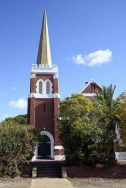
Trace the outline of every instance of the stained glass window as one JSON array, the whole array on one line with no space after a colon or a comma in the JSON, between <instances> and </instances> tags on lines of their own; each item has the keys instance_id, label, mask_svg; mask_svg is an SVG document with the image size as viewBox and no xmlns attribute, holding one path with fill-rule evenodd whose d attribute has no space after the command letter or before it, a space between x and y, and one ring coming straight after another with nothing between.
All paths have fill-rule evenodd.
<instances>
[{"instance_id":1,"label":"stained glass window","mask_svg":"<svg viewBox=\"0 0 126 188\"><path fill-rule=\"evenodd\" d=\"M42 81L40 81L39 84L39 94L42 94Z\"/></svg>"},{"instance_id":2,"label":"stained glass window","mask_svg":"<svg viewBox=\"0 0 126 188\"><path fill-rule=\"evenodd\" d=\"M48 80L46 83L46 94L50 94L50 82Z\"/></svg>"}]
</instances>

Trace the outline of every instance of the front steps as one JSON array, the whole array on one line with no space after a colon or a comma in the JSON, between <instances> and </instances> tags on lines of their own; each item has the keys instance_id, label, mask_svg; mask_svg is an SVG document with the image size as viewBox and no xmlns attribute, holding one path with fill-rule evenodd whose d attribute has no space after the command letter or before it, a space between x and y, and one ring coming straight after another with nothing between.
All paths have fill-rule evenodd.
<instances>
[{"instance_id":1,"label":"front steps","mask_svg":"<svg viewBox=\"0 0 126 188\"><path fill-rule=\"evenodd\" d=\"M48 177L55 178L60 177L58 178L62 177L62 169L61 171L63 163L58 161L35 161L37 162L33 162L32 165L32 177L35 178L35 176L38 177Z\"/></svg>"}]
</instances>

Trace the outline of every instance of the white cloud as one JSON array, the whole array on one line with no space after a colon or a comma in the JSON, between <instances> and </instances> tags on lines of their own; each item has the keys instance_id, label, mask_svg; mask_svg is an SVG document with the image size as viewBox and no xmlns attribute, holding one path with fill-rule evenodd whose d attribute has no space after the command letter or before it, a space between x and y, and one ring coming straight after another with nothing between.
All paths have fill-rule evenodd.
<instances>
[{"instance_id":1,"label":"white cloud","mask_svg":"<svg viewBox=\"0 0 126 188\"><path fill-rule=\"evenodd\" d=\"M10 87L13 89L11 90L17 90L18 88L14 86Z\"/></svg>"},{"instance_id":2,"label":"white cloud","mask_svg":"<svg viewBox=\"0 0 126 188\"><path fill-rule=\"evenodd\" d=\"M106 64L112 61L112 51L109 49L105 49L107 50L98 50L94 52L90 53L86 55L79 54L72 57L73 62L75 62L77 64L81 64L86 65L91 67L96 66L100 66L104 64Z\"/></svg>"},{"instance_id":3,"label":"white cloud","mask_svg":"<svg viewBox=\"0 0 126 188\"><path fill-rule=\"evenodd\" d=\"M10 106L14 108L23 109L27 107L27 101L22 98L19 99L14 101L10 101L9 104Z\"/></svg>"},{"instance_id":4,"label":"white cloud","mask_svg":"<svg viewBox=\"0 0 126 188\"><path fill-rule=\"evenodd\" d=\"M85 64L85 60L83 55L82 54L78 54L78 55L72 57L73 62L75 62L77 64Z\"/></svg>"}]
</instances>

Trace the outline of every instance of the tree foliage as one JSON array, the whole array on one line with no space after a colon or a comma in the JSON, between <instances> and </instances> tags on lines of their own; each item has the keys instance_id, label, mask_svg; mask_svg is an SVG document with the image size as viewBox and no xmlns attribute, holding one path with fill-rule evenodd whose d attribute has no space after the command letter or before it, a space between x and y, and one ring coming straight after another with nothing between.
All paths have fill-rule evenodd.
<instances>
[{"instance_id":1,"label":"tree foliage","mask_svg":"<svg viewBox=\"0 0 126 188\"><path fill-rule=\"evenodd\" d=\"M3 122L10 123L8 122L12 122L11 121L21 125L27 125L27 114L21 114L23 115L19 115L14 117L10 117L6 118Z\"/></svg>"},{"instance_id":2,"label":"tree foliage","mask_svg":"<svg viewBox=\"0 0 126 188\"><path fill-rule=\"evenodd\" d=\"M96 155L96 147L97 147L96 143L100 134L100 130L95 124L91 124L91 113L93 109L92 102L88 99L81 95L77 94L75 95L70 96L72 97L67 98L63 101L62 102L60 108L60 130L61 134L60 135L65 149L65 153L67 160L71 163L80 162L78 163L92 164L94 163Z\"/></svg>"},{"instance_id":3,"label":"tree foliage","mask_svg":"<svg viewBox=\"0 0 126 188\"><path fill-rule=\"evenodd\" d=\"M98 104L96 105L96 109L98 105L101 108L102 114L102 118L100 118L102 121L106 119L108 121L104 124L109 133L110 129L111 130L115 131L115 126L117 122L123 122L125 118L122 118L126 115L124 115L125 111L124 109L125 105L124 101L125 97L125 92L124 92L116 98L114 100L114 94L116 86L113 87L111 84L109 87L105 87L105 85L102 90L98 94L97 92L96 101L98 102L94 104Z\"/></svg>"},{"instance_id":4,"label":"tree foliage","mask_svg":"<svg viewBox=\"0 0 126 188\"><path fill-rule=\"evenodd\" d=\"M126 96L123 96L122 101L118 107L117 110L117 114L118 112L121 121L120 122L120 128L119 129L121 137L121 146L126 147Z\"/></svg>"},{"instance_id":5,"label":"tree foliage","mask_svg":"<svg viewBox=\"0 0 126 188\"><path fill-rule=\"evenodd\" d=\"M37 142L37 132L36 130L29 127L23 126L11 121L9 122L10 121L6 122L0 123L0 175L4 175L15 176L20 174L23 167L25 163L25 165L29 164L32 158L35 146Z\"/></svg>"},{"instance_id":6,"label":"tree foliage","mask_svg":"<svg viewBox=\"0 0 126 188\"><path fill-rule=\"evenodd\" d=\"M69 162L74 163L75 161L79 161L83 164L94 164L98 163L107 164L113 164L116 162L115 155L115 147L114 140L116 139L115 128L116 124L122 122L121 119L126 119L124 112L121 114L119 111L119 107L121 107L124 95L124 92L118 97L114 99L115 86L110 85L109 87L105 87L99 92L94 100L90 100L81 95L74 95L62 101L60 108L60 130L61 134L60 134L65 150L66 157Z\"/></svg>"},{"instance_id":7,"label":"tree foliage","mask_svg":"<svg viewBox=\"0 0 126 188\"><path fill-rule=\"evenodd\" d=\"M105 157L109 164L115 163L116 159L115 158L115 141L117 136L116 133L116 128L117 124L120 125L121 125L122 118L121 117L118 109L122 103L125 93L123 92L122 94L115 98L114 97L116 86L112 87L114 86L111 85L108 87L103 86L102 90L98 93L95 94L97 95L93 105L94 105L94 116L96 116L98 125L101 129L102 130L101 143L100 141L102 151L100 152L103 156L103 158ZM100 110L101 114L100 113L97 117L98 109Z\"/></svg>"}]
</instances>

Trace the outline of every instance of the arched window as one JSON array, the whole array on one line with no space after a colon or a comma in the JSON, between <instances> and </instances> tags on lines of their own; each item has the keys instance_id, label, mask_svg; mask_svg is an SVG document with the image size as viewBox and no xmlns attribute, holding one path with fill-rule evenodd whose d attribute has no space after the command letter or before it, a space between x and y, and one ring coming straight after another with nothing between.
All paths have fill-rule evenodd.
<instances>
[{"instance_id":1,"label":"arched window","mask_svg":"<svg viewBox=\"0 0 126 188\"><path fill-rule=\"evenodd\" d=\"M53 83L52 85L51 80L47 79L49 80L45 80L39 79L36 84L36 92L38 95L37 96L41 98L42 97L50 97L50 96L52 93L52 87Z\"/></svg>"},{"instance_id":2,"label":"arched window","mask_svg":"<svg viewBox=\"0 0 126 188\"><path fill-rule=\"evenodd\" d=\"M42 88L43 85L41 80L39 83L39 94L42 94L43 86Z\"/></svg>"},{"instance_id":3,"label":"arched window","mask_svg":"<svg viewBox=\"0 0 126 188\"><path fill-rule=\"evenodd\" d=\"M50 94L50 81L47 81L46 84L46 94Z\"/></svg>"}]
</instances>

